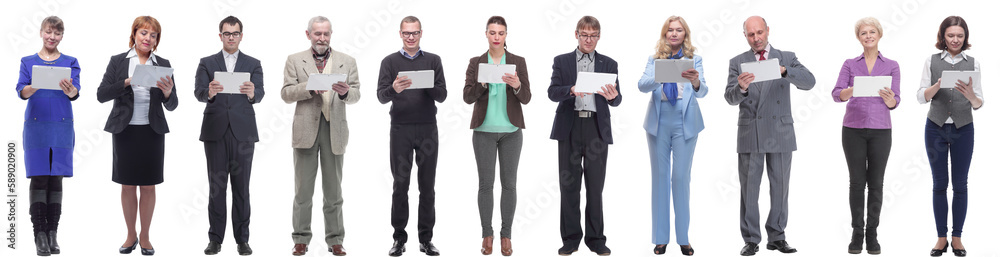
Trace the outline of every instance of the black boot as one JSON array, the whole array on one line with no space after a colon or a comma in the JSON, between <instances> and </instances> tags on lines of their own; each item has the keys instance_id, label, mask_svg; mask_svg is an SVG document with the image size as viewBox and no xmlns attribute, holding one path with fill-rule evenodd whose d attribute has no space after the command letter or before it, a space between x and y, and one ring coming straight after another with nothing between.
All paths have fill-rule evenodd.
<instances>
[{"instance_id":1,"label":"black boot","mask_svg":"<svg viewBox=\"0 0 1000 257\"><path fill-rule=\"evenodd\" d=\"M44 231L40 231L35 234L36 255L41 256L51 256L50 246L48 242L48 237Z\"/></svg>"},{"instance_id":2,"label":"black boot","mask_svg":"<svg viewBox=\"0 0 1000 257\"><path fill-rule=\"evenodd\" d=\"M47 206L47 194L45 190L30 190L29 197L30 204L29 211L30 218L33 226L33 235L35 236L36 252L38 256L48 256L51 254L48 236L46 232L47 228L46 220Z\"/></svg>"},{"instance_id":3,"label":"black boot","mask_svg":"<svg viewBox=\"0 0 1000 257\"><path fill-rule=\"evenodd\" d=\"M853 232L851 241L848 248L848 253L853 254L860 254L862 251L862 246L865 235L863 229L859 229L855 228Z\"/></svg>"},{"instance_id":4,"label":"black boot","mask_svg":"<svg viewBox=\"0 0 1000 257\"><path fill-rule=\"evenodd\" d=\"M50 191L48 194L48 200L46 218L47 216L47 228L50 250L51 254L60 254L61 250L57 240L57 233L61 212L62 191Z\"/></svg>"},{"instance_id":5,"label":"black boot","mask_svg":"<svg viewBox=\"0 0 1000 257\"><path fill-rule=\"evenodd\" d=\"M866 232L866 249L868 253L873 255L881 253L880 245L877 239L877 230L874 228L868 228Z\"/></svg>"}]
</instances>

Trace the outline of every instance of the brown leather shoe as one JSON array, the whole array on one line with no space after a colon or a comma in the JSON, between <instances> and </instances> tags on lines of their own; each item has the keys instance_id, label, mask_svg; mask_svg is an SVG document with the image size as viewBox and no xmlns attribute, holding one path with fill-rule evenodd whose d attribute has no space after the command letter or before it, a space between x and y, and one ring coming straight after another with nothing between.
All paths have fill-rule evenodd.
<instances>
[{"instance_id":1,"label":"brown leather shoe","mask_svg":"<svg viewBox=\"0 0 1000 257\"><path fill-rule=\"evenodd\" d=\"M484 255L490 255L492 254L493 244L493 236L483 237L481 252Z\"/></svg>"},{"instance_id":2,"label":"brown leather shoe","mask_svg":"<svg viewBox=\"0 0 1000 257\"><path fill-rule=\"evenodd\" d=\"M332 255L339 256L344 256L347 254L346 249L342 246L344 245L332 245L328 250L334 254Z\"/></svg>"},{"instance_id":3,"label":"brown leather shoe","mask_svg":"<svg viewBox=\"0 0 1000 257\"><path fill-rule=\"evenodd\" d=\"M307 245L305 244L295 244L293 248L293 250L292 255L299 256L301 256L305 254L308 250Z\"/></svg>"},{"instance_id":4,"label":"brown leather shoe","mask_svg":"<svg viewBox=\"0 0 1000 257\"><path fill-rule=\"evenodd\" d=\"M512 255L512 247L511 243L510 238L503 238L502 236L501 241L501 254L504 256L508 256Z\"/></svg>"}]
</instances>

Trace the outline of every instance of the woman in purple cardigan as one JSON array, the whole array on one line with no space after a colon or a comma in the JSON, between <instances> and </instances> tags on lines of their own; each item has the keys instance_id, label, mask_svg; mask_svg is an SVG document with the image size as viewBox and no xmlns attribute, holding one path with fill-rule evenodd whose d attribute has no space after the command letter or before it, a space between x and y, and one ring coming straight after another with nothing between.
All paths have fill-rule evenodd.
<instances>
[{"instance_id":1,"label":"woman in purple cardigan","mask_svg":"<svg viewBox=\"0 0 1000 257\"><path fill-rule=\"evenodd\" d=\"M842 142L849 173L849 201L852 217L853 235L847 251L852 254L861 253L863 241L869 254L880 254L880 246L877 240L877 229L882 202L884 174L892 142L890 111L896 108L899 102L900 72L898 63L882 56L877 47L883 31L881 25L875 18L867 17L856 22L855 35L865 50L862 55L845 61L831 96L835 102L847 102L847 108L844 116L842 134ZM879 89L876 96L867 95L862 92L855 93L855 82L870 76L891 76L891 84ZM865 211L866 207L864 194L866 184L868 188L867 213L867 225L865 221Z\"/></svg>"}]
</instances>

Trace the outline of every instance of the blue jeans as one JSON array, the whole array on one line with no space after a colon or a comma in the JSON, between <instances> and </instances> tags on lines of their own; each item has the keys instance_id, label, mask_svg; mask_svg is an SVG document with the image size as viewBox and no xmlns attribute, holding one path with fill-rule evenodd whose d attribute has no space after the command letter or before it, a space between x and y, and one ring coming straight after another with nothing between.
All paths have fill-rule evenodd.
<instances>
[{"instance_id":1,"label":"blue jeans","mask_svg":"<svg viewBox=\"0 0 1000 257\"><path fill-rule=\"evenodd\" d=\"M972 122L958 129L954 124L944 124L944 126L938 126L928 119L925 130L925 144L933 178L933 207L938 237L946 237L947 231L948 206L947 193L949 178L948 159L950 151L951 162L951 175L953 195L953 226L952 237L961 237L962 230L966 216L968 199L968 175L974 147L974 127Z\"/></svg>"}]
</instances>

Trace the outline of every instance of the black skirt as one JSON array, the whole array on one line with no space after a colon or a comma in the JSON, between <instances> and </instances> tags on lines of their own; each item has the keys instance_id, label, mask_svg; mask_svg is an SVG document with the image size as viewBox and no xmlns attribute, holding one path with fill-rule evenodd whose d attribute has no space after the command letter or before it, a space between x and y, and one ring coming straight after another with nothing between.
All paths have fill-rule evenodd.
<instances>
[{"instance_id":1,"label":"black skirt","mask_svg":"<svg viewBox=\"0 0 1000 257\"><path fill-rule=\"evenodd\" d=\"M164 152L164 135L156 133L149 125L129 125L121 132L113 135L113 168L112 181L124 185L155 185L163 182Z\"/></svg>"}]
</instances>

